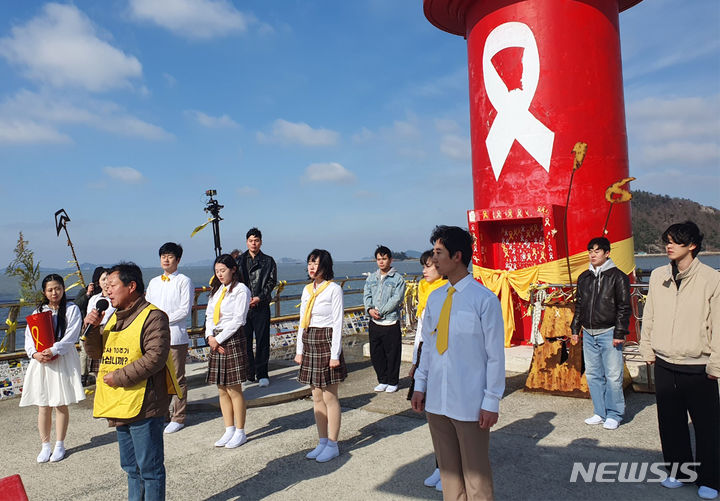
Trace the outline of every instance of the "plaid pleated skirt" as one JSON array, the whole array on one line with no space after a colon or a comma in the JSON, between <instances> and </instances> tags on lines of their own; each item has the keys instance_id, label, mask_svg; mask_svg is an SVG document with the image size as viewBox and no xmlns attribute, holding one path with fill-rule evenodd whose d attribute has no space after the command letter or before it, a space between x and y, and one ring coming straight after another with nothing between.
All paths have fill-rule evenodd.
<instances>
[{"instance_id":1,"label":"plaid pleated skirt","mask_svg":"<svg viewBox=\"0 0 720 501\"><path fill-rule=\"evenodd\" d=\"M231 386L238 385L248 379L248 358L246 346L246 338L242 327L221 345L225 351L225 355L215 351L211 351L208 358L208 370L206 381L209 384L214 384L224 386Z\"/></svg>"},{"instance_id":2,"label":"plaid pleated skirt","mask_svg":"<svg viewBox=\"0 0 720 501\"><path fill-rule=\"evenodd\" d=\"M347 376L347 369L343 354L340 355L340 366L335 368L329 368L331 354L332 328L309 327L302 335L303 350L302 361L298 378L299 382L321 388L344 381Z\"/></svg>"}]
</instances>

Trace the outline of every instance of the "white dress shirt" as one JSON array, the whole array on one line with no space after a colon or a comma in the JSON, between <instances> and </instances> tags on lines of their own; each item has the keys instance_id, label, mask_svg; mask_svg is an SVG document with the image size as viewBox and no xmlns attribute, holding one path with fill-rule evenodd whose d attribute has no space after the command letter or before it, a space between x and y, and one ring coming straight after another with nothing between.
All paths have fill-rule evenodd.
<instances>
[{"instance_id":1,"label":"white dress shirt","mask_svg":"<svg viewBox=\"0 0 720 501\"><path fill-rule=\"evenodd\" d=\"M104 326L115 311L117 309L112 306L110 299L101 294L96 294L91 297L88 302L87 310L89 313L92 309L96 309L97 304L100 299L105 299L108 303L108 308L104 311L104 315L101 320L100 325Z\"/></svg>"},{"instance_id":2,"label":"white dress shirt","mask_svg":"<svg viewBox=\"0 0 720 501\"><path fill-rule=\"evenodd\" d=\"M194 290L191 280L186 276L177 271L167 276L168 280L162 280L162 275L154 278L150 281L145 293L146 300L157 307L168 315L171 338L171 346L189 344L189 338L187 332L187 321L192 309Z\"/></svg>"},{"instance_id":3,"label":"white dress shirt","mask_svg":"<svg viewBox=\"0 0 720 501\"><path fill-rule=\"evenodd\" d=\"M213 318L215 306L220 297L225 286L221 286L216 292L209 297L206 311L205 338L213 334L217 342L221 344L232 336L241 326L245 325L249 308L250 290L243 284L239 282L230 290L229 287L220 305L220 318L216 325Z\"/></svg>"},{"instance_id":4,"label":"white dress shirt","mask_svg":"<svg viewBox=\"0 0 720 501\"><path fill-rule=\"evenodd\" d=\"M80 310L74 303L68 302L66 305L66 326L64 334L60 340L56 340L50 349L53 355L64 355L71 350L76 350L75 345L81 332L82 319ZM25 351L30 359L37 351L32 335L28 326L26 326L25 333ZM38 313L48 311L52 311L53 329L57 330L57 311L53 310L47 305L43 305L32 313Z\"/></svg>"},{"instance_id":5,"label":"white dress shirt","mask_svg":"<svg viewBox=\"0 0 720 501\"><path fill-rule=\"evenodd\" d=\"M342 345L341 341L344 313L342 288L337 283L332 282L316 297L314 302L309 326L313 327L323 328L332 327L331 353L331 360L339 360L342 349ZM300 317L302 321L311 294L304 287L302 295L300 311ZM296 354L303 354L303 344L302 340L303 328L300 326L298 327ZM326 282L322 282L318 287L320 287Z\"/></svg>"},{"instance_id":6,"label":"white dress shirt","mask_svg":"<svg viewBox=\"0 0 720 501\"><path fill-rule=\"evenodd\" d=\"M419 366L415 373L415 390L425 393L425 408L427 412L445 416L461 421L478 421L481 409L497 413L505 386L504 342L504 326L499 300L492 292L474 279L470 274L453 285L456 291L452 297L452 305L449 323L448 348L441 356L436 347L437 336L436 328L441 310L450 284L444 285L431 293L423 316L422 329L423 350Z\"/></svg>"}]
</instances>

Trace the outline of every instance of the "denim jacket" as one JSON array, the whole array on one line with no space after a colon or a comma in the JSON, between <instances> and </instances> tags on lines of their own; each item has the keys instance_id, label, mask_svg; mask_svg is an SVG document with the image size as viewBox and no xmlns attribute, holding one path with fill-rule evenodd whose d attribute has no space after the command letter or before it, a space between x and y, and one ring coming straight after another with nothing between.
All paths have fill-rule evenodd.
<instances>
[{"instance_id":1,"label":"denim jacket","mask_svg":"<svg viewBox=\"0 0 720 501\"><path fill-rule=\"evenodd\" d=\"M377 309L381 317L377 323L386 325L398 322L405 292L405 281L401 274L392 267L385 277L381 281L381 275L379 270L369 275L365 283L363 296L366 313L371 308Z\"/></svg>"}]
</instances>

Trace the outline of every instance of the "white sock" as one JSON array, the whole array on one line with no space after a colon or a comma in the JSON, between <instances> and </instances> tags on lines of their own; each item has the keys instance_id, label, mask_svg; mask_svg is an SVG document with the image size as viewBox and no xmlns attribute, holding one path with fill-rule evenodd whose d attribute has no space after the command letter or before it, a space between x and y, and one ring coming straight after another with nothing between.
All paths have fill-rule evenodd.
<instances>
[{"instance_id":1,"label":"white sock","mask_svg":"<svg viewBox=\"0 0 720 501\"><path fill-rule=\"evenodd\" d=\"M237 436L244 436L245 434L245 429L235 428L234 435Z\"/></svg>"},{"instance_id":2,"label":"white sock","mask_svg":"<svg viewBox=\"0 0 720 501\"><path fill-rule=\"evenodd\" d=\"M326 447L331 447L338 448L338 446L337 441L334 441L327 439Z\"/></svg>"},{"instance_id":3,"label":"white sock","mask_svg":"<svg viewBox=\"0 0 720 501\"><path fill-rule=\"evenodd\" d=\"M53 452L50 458L50 462L56 462L61 460L64 458L66 450L65 450L63 441L57 441Z\"/></svg>"},{"instance_id":4,"label":"white sock","mask_svg":"<svg viewBox=\"0 0 720 501\"><path fill-rule=\"evenodd\" d=\"M228 441L230 441L236 430L234 426L230 426L226 427L225 432L221 438L215 443L215 446L219 447L223 447Z\"/></svg>"},{"instance_id":5,"label":"white sock","mask_svg":"<svg viewBox=\"0 0 720 501\"><path fill-rule=\"evenodd\" d=\"M37 462L41 463L46 462L49 460L52 453L50 442L43 442L42 445L41 450L37 457Z\"/></svg>"}]
</instances>

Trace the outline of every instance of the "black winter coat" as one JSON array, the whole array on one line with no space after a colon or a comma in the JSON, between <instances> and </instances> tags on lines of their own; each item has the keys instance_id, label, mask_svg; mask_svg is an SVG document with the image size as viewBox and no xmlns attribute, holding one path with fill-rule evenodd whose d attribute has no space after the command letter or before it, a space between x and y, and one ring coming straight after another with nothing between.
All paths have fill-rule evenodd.
<instances>
[{"instance_id":1,"label":"black winter coat","mask_svg":"<svg viewBox=\"0 0 720 501\"><path fill-rule=\"evenodd\" d=\"M615 266L602 272L597 276L589 270L582 273L578 279L574 317L571 324L572 335L578 335L583 328L592 329L614 328L614 339L623 339L627 333L631 314L630 291L629 277Z\"/></svg>"}]
</instances>

